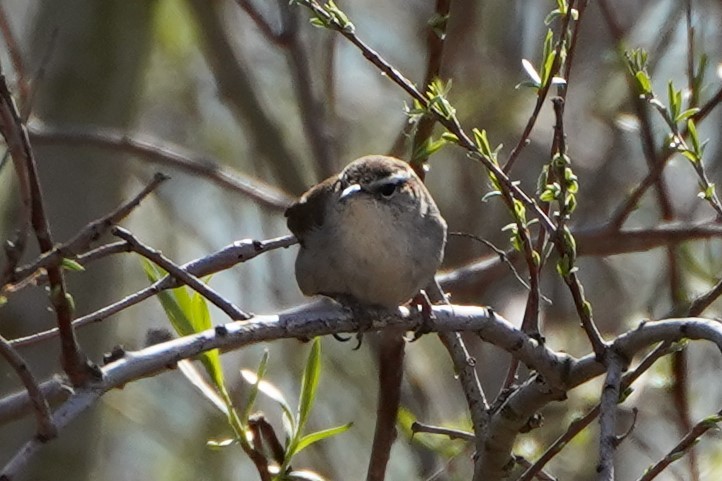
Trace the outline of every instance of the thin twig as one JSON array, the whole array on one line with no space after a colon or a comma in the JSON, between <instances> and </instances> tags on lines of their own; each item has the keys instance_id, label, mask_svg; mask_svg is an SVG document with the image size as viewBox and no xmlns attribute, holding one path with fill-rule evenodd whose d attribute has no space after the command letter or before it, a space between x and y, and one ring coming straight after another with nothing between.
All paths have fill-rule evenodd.
<instances>
[{"instance_id":1,"label":"thin twig","mask_svg":"<svg viewBox=\"0 0 722 481\"><path fill-rule=\"evenodd\" d=\"M132 250L156 264L168 272L172 277L186 285L200 294L225 313L233 320L249 320L252 316L242 311L231 302L227 301L219 294L209 286L180 266L176 264L166 257L160 252L142 243L129 231L116 225L111 232L116 236L127 242Z\"/></svg>"},{"instance_id":2,"label":"thin twig","mask_svg":"<svg viewBox=\"0 0 722 481\"><path fill-rule=\"evenodd\" d=\"M52 251L54 245L44 207L42 193L36 165L26 129L9 91L4 76L0 74L0 128L11 153L21 184L25 184L30 196L30 219L41 253ZM85 355L78 345L72 325L73 310L71 298L66 288L63 271L59 266L51 266L47 269L50 288L50 300L56 315L61 341L62 366L75 387L87 383L93 373Z\"/></svg>"},{"instance_id":3,"label":"thin twig","mask_svg":"<svg viewBox=\"0 0 722 481\"><path fill-rule=\"evenodd\" d=\"M162 183L170 178L163 174L156 173L150 183L135 196L112 212L86 225L70 240L51 249L29 265L18 268L11 275L10 282L17 282L31 275L39 269L46 269L51 266L58 266L65 258L76 259L82 251L88 249L89 245L98 239L114 225L129 215L140 203L146 197Z\"/></svg>"},{"instance_id":4,"label":"thin twig","mask_svg":"<svg viewBox=\"0 0 722 481\"><path fill-rule=\"evenodd\" d=\"M185 271L197 277L201 277L227 269L271 250L288 247L297 243L295 237L289 235L264 241L260 241L248 239L237 241L212 254L187 263L182 266ZM78 318L72 323L76 329L105 319L145 300L164 290L180 286L174 277L166 276L151 285L116 302L84 316ZM54 328L10 341L12 345L18 347L30 345L58 336L58 329ZM114 250L125 245L124 249L129 249L126 242L111 245L107 248Z\"/></svg>"},{"instance_id":5,"label":"thin twig","mask_svg":"<svg viewBox=\"0 0 722 481\"><path fill-rule=\"evenodd\" d=\"M559 70L562 65L562 51L566 42L566 37L572 17L572 10L574 7L574 0L568 2L567 12L563 19L555 49L555 57L546 83L537 90L537 101L520 138L503 167L503 171L508 174L511 170L515 162L522 150L529 142L529 138L548 93ZM578 30L578 21L575 30Z\"/></svg>"},{"instance_id":6,"label":"thin twig","mask_svg":"<svg viewBox=\"0 0 722 481\"><path fill-rule=\"evenodd\" d=\"M722 409L716 413L702 420L693 426L691 430L661 459L656 463L648 468L643 475L639 477L637 481L651 481L672 463L690 451L700 438L704 434L711 429L717 429L720 422L722 422Z\"/></svg>"},{"instance_id":7,"label":"thin twig","mask_svg":"<svg viewBox=\"0 0 722 481\"><path fill-rule=\"evenodd\" d=\"M446 436L452 440L458 439L467 441L471 441L475 440L475 435L469 432L460 430L430 425L416 421L414 421L411 426L411 431L413 434L420 433L436 434Z\"/></svg>"},{"instance_id":8,"label":"thin twig","mask_svg":"<svg viewBox=\"0 0 722 481\"><path fill-rule=\"evenodd\" d=\"M14 70L17 76L17 85L21 108L24 109L28 101L30 94L29 80L20 47L13 32L4 6L0 4L0 32L6 45L9 56Z\"/></svg>"},{"instance_id":9,"label":"thin twig","mask_svg":"<svg viewBox=\"0 0 722 481\"><path fill-rule=\"evenodd\" d=\"M566 431L555 440L539 458L530 466L526 470L516 481L531 481L544 467L553 458L576 436L594 420L599 415L600 409L600 404L598 404L583 416L571 422ZM651 352L637 365L633 371L625 374L621 382L620 391L623 392L645 372L651 368L657 360L664 356L669 354L675 350L670 342L663 342Z\"/></svg>"}]
</instances>

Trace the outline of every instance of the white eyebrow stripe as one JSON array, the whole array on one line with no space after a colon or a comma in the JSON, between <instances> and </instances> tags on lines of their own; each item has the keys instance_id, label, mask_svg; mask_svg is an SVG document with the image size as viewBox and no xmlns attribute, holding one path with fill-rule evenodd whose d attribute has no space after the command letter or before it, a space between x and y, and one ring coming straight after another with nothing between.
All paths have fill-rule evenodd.
<instances>
[{"instance_id":1,"label":"white eyebrow stripe","mask_svg":"<svg viewBox=\"0 0 722 481\"><path fill-rule=\"evenodd\" d=\"M373 189L374 188L382 185L391 184L400 184L408 181L411 177L410 173L406 171L398 172L386 177L374 181L369 184L369 188Z\"/></svg>"}]
</instances>

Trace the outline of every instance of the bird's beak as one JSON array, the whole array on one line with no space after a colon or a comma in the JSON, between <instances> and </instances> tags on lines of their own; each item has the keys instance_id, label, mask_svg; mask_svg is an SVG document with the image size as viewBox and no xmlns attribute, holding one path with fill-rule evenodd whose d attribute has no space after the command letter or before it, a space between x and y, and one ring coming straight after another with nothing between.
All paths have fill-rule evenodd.
<instances>
[{"instance_id":1,"label":"bird's beak","mask_svg":"<svg viewBox=\"0 0 722 481\"><path fill-rule=\"evenodd\" d=\"M349 197L353 195L353 194L361 191L361 186L358 184L352 184L343 190L340 196L340 200L345 200Z\"/></svg>"}]
</instances>

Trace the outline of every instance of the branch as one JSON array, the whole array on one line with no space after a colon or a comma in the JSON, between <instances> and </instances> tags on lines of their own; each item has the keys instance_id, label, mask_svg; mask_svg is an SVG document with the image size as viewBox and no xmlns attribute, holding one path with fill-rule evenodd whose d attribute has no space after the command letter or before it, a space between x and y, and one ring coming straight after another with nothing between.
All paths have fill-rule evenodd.
<instances>
[{"instance_id":1,"label":"branch","mask_svg":"<svg viewBox=\"0 0 722 481\"><path fill-rule=\"evenodd\" d=\"M48 251L31 264L17 269L13 272L9 273L11 277L10 282L16 282L30 276L38 270L42 268L46 269L51 266L58 266L66 258L74 259L93 242L99 238L110 229L110 227L129 215L131 211L139 205L142 200L163 182L170 178L157 172L149 184L133 198L109 214L89 223L84 227L70 240Z\"/></svg>"},{"instance_id":2,"label":"branch","mask_svg":"<svg viewBox=\"0 0 722 481\"><path fill-rule=\"evenodd\" d=\"M30 139L37 145L88 145L115 152L118 151L128 153L155 164L173 167L203 177L219 186L248 196L260 204L278 211L285 209L294 199L283 191L236 171L223 166L217 159L199 156L173 144L113 129L88 126L76 129L66 129L35 126L29 126Z\"/></svg>"},{"instance_id":3,"label":"branch","mask_svg":"<svg viewBox=\"0 0 722 481\"><path fill-rule=\"evenodd\" d=\"M200 294L213 304L220 309L233 320L248 320L252 316L242 311L232 303L226 300L206 284L201 281L198 277L191 274L186 270L174 263L160 252L147 246L141 242L127 230L117 226L112 229L113 235L125 240L133 251L137 253L156 264L165 270L176 280L186 285Z\"/></svg>"},{"instance_id":4,"label":"branch","mask_svg":"<svg viewBox=\"0 0 722 481\"><path fill-rule=\"evenodd\" d=\"M263 253L280 248L288 247L297 243L295 237L289 235L264 241L246 239L237 241L210 255L192 261L181 266L186 272L197 277L201 277L230 268L240 263L245 262ZM163 290L178 287L179 283L170 276L166 276L153 284L112 304L87 315L77 318L72 325L77 328L100 321L125 309L153 296ZM9 341L12 345L18 347L30 345L59 335L56 328Z\"/></svg>"},{"instance_id":5,"label":"branch","mask_svg":"<svg viewBox=\"0 0 722 481\"><path fill-rule=\"evenodd\" d=\"M708 430L717 428L719 423L722 419L722 411L718 411L715 415L710 416L700 421L679 441L677 445L673 448L661 459L656 463L648 468L645 472L637 481L651 481L672 463L682 457L691 448L695 445L701 436L705 434Z\"/></svg>"},{"instance_id":6,"label":"branch","mask_svg":"<svg viewBox=\"0 0 722 481\"><path fill-rule=\"evenodd\" d=\"M54 245L44 207L41 187L36 164L29 140L27 130L21 119L7 85L4 76L0 72L0 130L11 153L21 186L21 190L26 212L30 214L29 221L33 228L41 253L52 251ZM67 290L62 269L57 266L50 266L47 271L50 288L49 297L55 313L61 340L61 362L73 385L78 386L88 382L93 373L85 355L78 345L72 325L73 310L71 297Z\"/></svg>"},{"instance_id":7,"label":"branch","mask_svg":"<svg viewBox=\"0 0 722 481\"><path fill-rule=\"evenodd\" d=\"M620 387L622 380L622 371L624 367L622 358L610 349L604 358L607 365L607 373L601 397L599 422L600 426L599 445L599 463L597 469L599 481L614 481L614 454L617 442L616 431L616 419L617 407L620 397Z\"/></svg>"}]
</instances>

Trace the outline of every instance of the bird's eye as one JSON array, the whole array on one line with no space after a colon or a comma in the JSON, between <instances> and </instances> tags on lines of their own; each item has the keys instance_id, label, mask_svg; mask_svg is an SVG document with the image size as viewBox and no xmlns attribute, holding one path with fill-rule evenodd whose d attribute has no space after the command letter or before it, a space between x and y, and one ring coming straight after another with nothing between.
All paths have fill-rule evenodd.
<instances>
[{"instance_id":1,"label":"bird's eye","mask_svg":"<svg viewBox=\"0 0 722 481\"><path fill-rule=\"evenodd\" d=\"M396 192L397 186L398 184L393 182L389 182L379 186L377 192L384 197L390 197Z\"/></svg>"}]
</instances>

